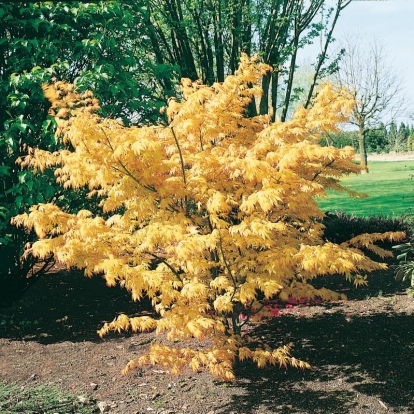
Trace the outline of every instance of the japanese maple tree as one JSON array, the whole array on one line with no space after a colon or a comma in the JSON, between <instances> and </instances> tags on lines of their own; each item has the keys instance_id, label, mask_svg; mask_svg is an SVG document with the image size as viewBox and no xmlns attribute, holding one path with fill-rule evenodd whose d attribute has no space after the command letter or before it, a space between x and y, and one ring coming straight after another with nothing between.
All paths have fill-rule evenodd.
<instances>
[{"instance_id":1,"label":"japanese maple tree","mask_svg":"<svg viewBox=\"0 0 414 414\"><path fill-rule=\"evenodd\" d=\"M251 359L260 367L267 364L304 367L309 365L291 356L288 343L276 349L251 343L244 327L254 319L264 300L271 298L318 297L324 300L339 299L343 296L324 288L318 290L308 282L320 275L341 274L357 283L364 283L364 273L386 267L363 255L360 247L369 248L381 256L387 253L374 245L375 241L402 237L401 233L362 235L339 245L324 241L323 213L315 200L315 196L324 197L327 189L344 190L339 180L345 174L358 172L358 166L352 162L354 151L350 148L322 147L320 142L326 132L335 131L338 124L346 120L354 105L349 95L328 85L321 89L310 109L298 109L292 121L270 123L268 116L246 118L246 108L252 96L261 92L253 87L270 68L244 56L237 73L210 87L182 79L182 101L171 100L166 110L167 124L158 126L126 127L116 120L102 118L95 113L99 105L90 92L79 96L73 86L57 82L44 88L59 126L57 134L73 146L73 151L64 150L53 153L36 149L21 163L36 170L54 167L57 181L67 187L89 187L90 195L100 197L102 213L99 217L86 210L71 215L51 203L32 206L31 213L15 217L15 223L35 230L39 239L30 247L30 253L41 258L51 253L66 266L84 269L87 276L103 274L109 286L119 284L130 291L134 301L146 297L151 298L156 316L118 317L99 331L101 337L110 331L131 330L135 332L154 330L167 334L167 341L152 344L146 353L132 360L123 371L148 364L161 365L176 373L187 365L195 371L206 368L215 376L228 380L234 379L234 361ZM196 349L185 344L188 338L206 341L207 345Z\"/></svg>"}]
</instances>

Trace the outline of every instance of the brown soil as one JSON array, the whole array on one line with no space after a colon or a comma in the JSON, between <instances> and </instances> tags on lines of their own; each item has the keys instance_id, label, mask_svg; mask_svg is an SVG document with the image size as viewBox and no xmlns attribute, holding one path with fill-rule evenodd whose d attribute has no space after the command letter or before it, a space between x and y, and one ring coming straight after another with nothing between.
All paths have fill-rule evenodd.
<instances>
[{"instance_id":1,"label":"brown soil","mask_svg":"<svg viewBox=\"0 0 414 414\"><path fill-rule=\"evenodd\" d=\"M16 383L27 388L41 384L55 385L78 396L89 396L110 413L128 414L145 413L171 414L314 413L414 413L414 299L408 298L401 286L395 283L392 271L375 273L370 278L370 285L356 290L342 281L332 280L333 285L346 292L350 301L287 308L283 314L256 328L255 334L264 338L271 344L294 342L293 355L309 362L315 367L308 371L286 370L275 368L260 369L248 363L237 368L237 381L229 384L214 380L208 373L187 372L180 376L173 376L161 369L149 368L121 376L121 370L130 359L144 350L153 339L153 334L126 335L100 340L95 332L102 324L122 312L132 315L146 311L146 305L130 301L127 293L117 288L107 288L101 278L86 279L78 272L60 272L44 276L28 290L20 302L9 308L0 309L0 381Z\"/></svg>"}]
</instances>

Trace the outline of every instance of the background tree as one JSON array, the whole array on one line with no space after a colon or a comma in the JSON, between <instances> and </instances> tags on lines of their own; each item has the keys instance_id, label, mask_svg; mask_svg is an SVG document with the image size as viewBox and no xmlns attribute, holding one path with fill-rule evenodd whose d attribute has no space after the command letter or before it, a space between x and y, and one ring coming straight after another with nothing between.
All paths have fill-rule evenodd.
<instances>
[{"instance_id":1,"label":"background tree","mask_svg":"<svg viewBox=\"0 0 414 414\"><path fill-rule=\"evenodd\" d=\"M408 139L410 132L402 121L398 127L395 122L391 122L387 136L388 146L389 151L398 153L403 152L409 150L407 145Z\"/></svg>"},{"instance_id":2,"label":"background tree","mask_svg":"<svg viewBox=\"0 0 414 414\"><path fill-rule=\"evenodd\" d=\"M409 126L408 130L407 143L407 151L409 151L409 152L413 150L413 141L414 133L413 126Z\"/></svg>"},{"instance_id":3,"label":"background tree","mask_svg":"<svg viewBox=\"0 0 414 414\"><path fill-rule=\"evenodd\" d=\"M382 121L378 126L368 129L366 133L366 148L368 153L383 153L389 151L389 141L388 132L386 126ZM359 151L359 146L360 145L356 146L358 153ZM359 142L358 138L356 142Z\"/></svg>"},{"instance_id":4,"label":"background tree","mask_svg":"<svg viewBox=\"0 0 414 414\"><path fill-rule=\"evenodd\" d=\"M146 32L151 41L152 49L157 65L178 68L179 75L195 80L200 79L206 84L210 85L214 82L223 82L225 75L235 73L241 52L260 55L264 63L270 65L274 71L265 75L262 82L263 95L256 106L253 101L249 111L254 116L257 105L260 114L271 114L274 121L278 112L282 121L286 120L292 100L294 77L297 66L297 52L318 38L321 39L321 50L315 63L312 81L307 92L306 106L310 103L314 88L319 79L336 69L336 59L328 60L328 47L333 40L332 35L341 11L349 4L351 0L336 0L333 7L328 7L325 0L308 1L300 0L188 0L184 1L166 0L152 0L139 5L138 9L142 14L146 27Z\"/></svg>"},{"instance_id":5,"label":"background tree","mask_svg":"<svg viewBox=\"0 0 414 414\"><path fill-rule=\"evenodd\" d=\"M328 299L342 297L326 288L315 288L310 281L319 275L340 274L358 284L366 281L362 274L385 266L365 256L360 248L367 248L382 256L387 253L373 244L376 240L398 239L403 233L361 235L338 245L325 240L321 221L324 215L314 198L326 195L326 189L343 190L339 177L359 170L353 162L353 148L321 147L320 141L326 133L335 131L337 123L345 121L354 103L348 94L328 86L321 90L311 108L298 110L290 122L269 123L270 116L247 117L248 102L260 91L250 86L257 84L270 68L244 56L239 69L221 83L207 87L187 79L182 80L182 101L171 100L166 112L168 125L126 128L115 120L102 118L94 112L100 109L90 93L76 94L73 85L58 83L45 88L58 124L57 134L70 143L73 151L61 150L57 154L38 149L24 159L23 164L40 171L57 164L56 176L59 183L72 188L87 187L91 196L98 194L101 198L99 215L84 209L69 214L53 203L34 205L29 213L17 217L14 222L36 231L39 238L30 249L35 257L42 258L52 254L67 266L85 269L85 275L104 274L108 285L120 284L128 289L135 300L148 296L160 317L122 315L101 329L99 335L122 330L167 332L168 343L153 343L147 353L130 362L124 371L147 364L164 366L177 373L186 365L195 371L206 368L215 376L227 380L234 379L233 366L239 360L253 360L260 368L267 364L302 367L309 365L293 358L286 343L275 349L251 340L243 327L263 310L266 300L277 296L282 302L291 296ZM211 346L197 349L185 341L193 338L200 340L211 339Z\"/></svg>"},{"instance_id":6,"label":"background tree","mask_svg":"<svg viewBox=\"0 0 414 414\"><path fill-rule=\"evenodd\" d=\"M378 126L368 129L365 134L366 152L371 153L403 152L412 150L412 141L411 137L412 131L412 126L406 126L402 121L398 127L395 122L391 122L388 127L381 121ZM358 131L354 130L342 130L333 134L329 134L326 138L326 145L332 145L338 148L341 148L347 145L351 146L359 153L359 146Z\"/></svg>"},{"instance_id":7,"label":"background tree","mask_svg":"<svg viewBox=\"0 0 414 414\"><path fill-rule=\"evenodd\" d=\"M337 148L343 148L349 146L357 150L358 148L358 139L356 131L349 131L339 130L339 131L332 133L327 134L322 142L321 140L321 145L329 146L333 146Z\"/></svg>"},{"instance_id":8,"label":"background tree","mask_svg":"<svg viewBox=\"0 0 414 414\"><path fill-rule=\"evenodd\" d=\"M368 172L366 140L367 131L379 124L380 121L395 119L403 110L403 101L401 81L396 72L389 64L383 48L377 40L367 45L361 44L360 40L350 37L344 40L343 46L346 52L340 63L339 70L334 76L339 85L349 88L355 99L356 103L350 122L358 127L359 152L362 172Z\"/></svg>"}]
</instances>

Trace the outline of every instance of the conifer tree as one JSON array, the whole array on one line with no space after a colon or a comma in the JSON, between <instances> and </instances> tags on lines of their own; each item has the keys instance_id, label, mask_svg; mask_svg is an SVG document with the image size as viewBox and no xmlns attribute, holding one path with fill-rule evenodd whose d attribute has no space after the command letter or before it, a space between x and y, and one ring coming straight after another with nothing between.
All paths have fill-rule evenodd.
<instances>
[{"instance_id":1,"label":"conifer tree","mask_svg":"<svg viewBox=\"0 0 414 414\"><path fill-rule=\"evenodd\" d=\"M227 380L234 379L235 361L252 360L260 367L270 364L305 368L309 365L292 357L288 343L274 349L250 341L246 328L267 299L297 297L340 299L344 297L325 288L316 289L310 282L319 275L342 274L357 284L366 282L363 274L386 266L365 257L360 248L369 248L381 256L387 253L374 245L375 240L402 238L402 233L362 235L339 245L324 241L322 219L324 215L315 200L315 196L324 196L327 189L345 191L339 180L343 175L358 172L358 166L352 162L354 151L350 148L322 147L319 143L325 133L335 131L338 123L345 121L354 104L347 93L327 85L319 93L311 108L298 110L291 121L270 123L268 116L246 117L246 110L251 98L260 91L253 87L270 68L243 55L239 70L222 83L208 86L182 79L182 101L171 100L166 111L169 124L149 127L126 127L116 120L104 119L97 115L98 104L91 93L77 94L73 86L59 82L45 87L45 93L52 103L52 110L57 119L59 136L73 147L73 151L64 150L53 153L36 149L21 164L39 170L56 166L56 180L68 188L88 187L91 194L101 197L101 217L84 210L72 215L50 203L32 206L30 213L15 217L15 223L35 230L39 238L30 248L30 254L41 257L51 253L66 266L84 269L86 277L103 273L109 286L119 284L130 291L133 299L150 298L157 316L118 317L98 332L102 336L111 331L155 331L168 337L160 343L153 343L147 353L132 360L123 372L148 364L164 366L175 374L187 365L194 370L207 369L215 376ZM195 338L210 345L196 349L186 345L186 340Z\"/></svg>"}]
</instances>

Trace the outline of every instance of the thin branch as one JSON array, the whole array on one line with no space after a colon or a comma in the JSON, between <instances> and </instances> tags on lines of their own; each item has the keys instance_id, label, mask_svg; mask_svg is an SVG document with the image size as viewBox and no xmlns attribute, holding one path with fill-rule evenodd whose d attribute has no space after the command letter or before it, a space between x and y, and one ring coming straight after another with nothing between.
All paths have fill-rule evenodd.
<instances>
[{"instance_id":1,"label":"thin branch","mask_svg":"<svg viewBox=\"0 0 414 414\"><path fill-rule=\"evenodd\" d=\"M200 132L200 136L199 134L200 142L201 151L204 151L203 141L202 136L201 129Z\"/></svg>"},{"instance_id":2,"label":"thin branch","mask_svg":"<svg viewBox=\"0 0 414 414\"><path fill-rule=\"evenodd\" d=\"M241 323L240 321L238 325L241 329L244 325L248 324L252 315L256 314L263 309L265 305L262 305L258 310L254 312L252 311L252 307L255 301L256 300L252 300L250 304L247 307L246 318Z\"/></svg>"},{"instance_id":3,"label":"thin branch","mask_svg":"<svg viewBox=\"0 0 414 414\"><path fill-rule=\"evenodd\" d=\"M101 126L101 131L102 131L107 141L108 145L112 152L114 152L114 149L108 136L103 128Z\"/></svg>"},{"instance_id":4,"label":"thin branch","mask_svg":"<svg viewBox=\"0 0 414 414\"><path fill-rule=\"evenodd\" d=\"M121 166L123 170L123 171L115 167L112 168L115 170L121 172L123 172L139 185L148 190L154 192L156 192L156 189L152 186L145 185L140 182L127 168L122 161L118 158L117 159L117 160Z\"/></svg>"},{"instance_id":5,"label":"thin branch","mask_svg":"<svg viewBox=\"0 0 414 414\"><path fill-rule=\"evenodd\" d=\"M185 166L182 153L181 150L177 137L173 128L174 127L170 127L171 130L177 147L179 154L182 172L182 175L184 184L186 184Z\"/></svg>"},{"instance_id":6,"label":"thin branch","mask_svg":"<svg viewBox=\"0 0 414 414\"><path fill-rule=\"evenodd\" d=\"M227 261L225 256L223 247L222 242L222 240L220 232L219 233L219 246L221 254L223 258L224 265L228 272L233 284L233 292L232 296L230 300L233 301L237 288L236 281L231 272L231 269Z\"/></svg>"},{"instance_id":7,"label":"thin branch","mask_svg":"<svg viewBox=\"0 0 414 414\"><path fill-rule=\"evenodd\" d=\"M318 176L324 171L322 170L320 171L319 171L315 173L313 179L312 177L311 181L315 181ZM333 160L331 161L327 164L324 166L324 170L325 169L331 166L335 161L336 160Z\"/></svg>"},{"instance_id":8,"label":"thin branch","mask_svg":"<svg viewBox=\"0 0 414 414\"><path fill-rule=\"evenodd\" d=\"M120 159L121 158L117 158L118 163L120 164L123 170L123 171L115 167L112 167L114 170L122 173L123 172L139 185L148 190L153 192L157 192L153 186L144 185L129 171L125 165ZM108 145L112 152L116 152L115 151L108 136L103 128L101 126L101 131L102 131L107 141Z\"/></svg>"},{"instance_id":9,"label":"thin branch","mask_svg":"<svg viewBox=\"0 0 414 414\"><path fill-rule=\"evenodd\" d=\"M186 185L187 184L185 172L185 166L183 157L181 149L179 144L178 139L172 126L170 128L172 132L178 151L180 159L182 174L184 185ZM185 214L187 218L189 215L189 205L188 201L187 196L184 197L185 209Z\"/></svg>"},{"instance_id":10,"label":"thin branch","mask_svg":"<svg viewBox=\"0 0 414 414\"><path fill-rule=\"evenodd\" d=\"M219 264L219 260L216 249L214 251L210 251L210 259L215 262ZM213 281L218 275L218 267L216 266L214 267L212 267L210 271Z\"/></svg>"},{"instance_id":11,"label":"thin branch","mask_svg":"<svg viewBox=\"0 0 414 414\"><path fill-rule=\"evenodd\" d=\"M150 253L150 255L154 258L167 266L178 280L182 283L182 280L178 271L177 271L164 259L158 256L153 253Z\"/></svg>"},{"instance_id":12,"label":"thin branch","mask_svg":"<svg viewBox=\"0 0 414 414\"><path fill-rule=\"evenodd\" d=\"M338 0L336 11L327 38L326 36L324 47L318 59L315 70L310 89L309 88L308 96L306 102L304 106L305 109L310 105L314 90L317 83L318 78L321 68L323 64L326 59L329 45L330 45L333 33L335 27L341 11L350 3L341 6L342 0Z\"/></svg>"},{"instance_id":13,"label":"thin branch","mask_svg":"<svg viewBox=\"0 0 414 414\"><path fill-rule=\"evenodd\" d=\"M32 266L31 271L30 269L31 273L30 278L34 278L34 279L40 275L47 272L49 270L54 266L56 262L54 257L53 254L52 255L45 259L45 260L41 268L35 271L34 270Z\"/></svg>"}]
</instances>

